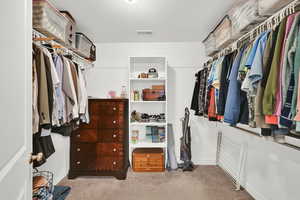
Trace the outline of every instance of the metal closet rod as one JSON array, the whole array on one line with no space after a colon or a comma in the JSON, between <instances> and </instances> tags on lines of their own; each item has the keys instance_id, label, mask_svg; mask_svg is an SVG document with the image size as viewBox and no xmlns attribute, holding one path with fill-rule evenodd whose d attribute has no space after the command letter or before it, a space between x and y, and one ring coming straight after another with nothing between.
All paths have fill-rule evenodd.
<instances>
[{"instance_id":1,"label":"metal closet rod","mask_svg":"<svg viewBox=\"0 0 300 200\"><path fill-rule=\"evenodd\" d=\"M215 60L219 59L221 57L233 52L234 51L240 48L244 43L248 41L252 41L263 32L269 30L276 28L284 18L296 12L296 8L298 4L299 6L300 0L294 0L294 1L290 3L280 10L274 14L247 33L245 34L235 41L222 50L217 53L204 64L204 66L207 66Z\"/></svg>"},{"instance_id":2,"label":"metal closet rod","mask_svg":"<svg viewBox=\"0 0 300 200\"><path fill-rule=\"evenodd\" d=\"M94 67L94 64L90 61L84 58L77 53L71 49L60 43L56 41L54 37L48 37L46 36L42 33L34 29L32 31L33 36L33 40L34 42L38 42L45 43L51 45L53 49L59 49L65 53L66 55L70 55L72 57L72 61L76 63L81 66L81 69L86 69L89 67L82 67L85 66Z\"/></svg>"}]
</instances>

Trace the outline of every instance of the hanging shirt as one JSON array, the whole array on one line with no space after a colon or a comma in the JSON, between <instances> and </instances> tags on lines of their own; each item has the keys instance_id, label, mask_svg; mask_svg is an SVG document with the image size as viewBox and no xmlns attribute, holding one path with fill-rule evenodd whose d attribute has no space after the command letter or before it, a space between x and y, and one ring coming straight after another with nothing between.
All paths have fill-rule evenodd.
<instances>
[{"instance_id":1,"label":"hanging shirt","mask_svg":"<svg viewBox=\"0 0 300 200\"><path fill-rule=\"evenodd\" d=\"M268 31L261 34L257 47L253 60L252 65L249 67L251 68L249 72L249 83L251 84L251 88L256 89L257 89L259 81L263 78L263 73L262 69L263 63L263 58L264 52L268 38L270 32ZM253 90L252 92L254 92Z\"/></svg>"},{"instance_id":2,"label":"hanging shirt","mask_svg":"<svg viewBox=\"0 0 300 200\"><path fill-rule=\"evenodd\" d=\"M263 58L263 63L262 67L263 77L259 84L258 85L257 92L255 100L255 106L254 111L255 109L255 115L254 119L256 126L263 129L263 132L269 132L265 130L269 128L271 127L271 126L265 122L265 117L263 113L263 106L262 104L265 87L264 81L266 82L269 71L271 65L270 60L272 60L273 50L272 50L275 45L274 44L274 40L275 40L277 36L276 35L278 31L278 29L274 30L276 31L271 32L268 38L266 46L264 51Z\"/></svg>"},{"instance_id":3,"label":"hanging shirt","mask_svg":"<svg viewBox=\"0 0 300 200\"><path fill-rule=\"evenodd\" d=\"M41 49L41 48L36 45L33 45L34 50L35 54L36 66L37 73L38 89L38 104L39 118L39 122L41 126L47 126L51 124L50 111L49 93L49 89L48 85L46 67L44 56L44 54Z\"/></svg>"},{"instance_id":4,"label":"hanging shirt","mask_svg":"<svg viewBox=\"0 0 300 200\"><path fill-rule=\"evenodd\" d=\"M284 38L284 40L281 57L281 63L279 71L278 88L278 90L276 96L276 107L275 114L278 116L280 116L282 107L285 100L283 100L283 93L286 94L286 90L287 89L283 90L283 83L285 82L286 76L286 67L287 67L286 63L287 59L286 61L287 52L290 47L288 43L289 39L289 36L293 26L295 27L295 22L294 20L296 15L294 14L287 18L286 30Z\"/></svg>"},{"instance_id":5,"label":"hanging shirt","mask_svg":"<svg viewBox=\"0 0 300 200\"><path fill-rule=\"evenodd\" d=\"M66 109L66 113L65 111L66 117L65 115L67 122L71 122L74 119L78 117L78 105L76 93L73 79L72 74L71 67L68 59L64 57L63 58L64 64L63 83L63 91L66 97L65 99ZM76 112L77 110L77 114Z\"/></svg>"},{"instance_id":6,"label":"hanging shirt","mask_svg":"<svg viewBox=\"0 0 300 200\"><path fill-rule=\"evenodd\" d=\"M36 60L35 56L36 56L34 52L33 51L32 68L32 133L34 134L38 133L39 129L39 119L38 102L38 77L36 67Z\"/></svg>"},{"instance_id":7,"label":"hanging shirt","mask_svg":"<svg viewBox=\"0 0 300 200\"><path fill-rule=\"evenodd\" d=\"M85 114L86 108L88 101L88 96L85 83L84 77L82 73L83 73L81 69L80 68L79 66L78 73L78 78L79 92L80 90L79 94L80 94L79 98L78 102L79 100L79 114Z\"/></svg>"},{"instance_id":8,"label":"hanging shirt","mask_svg":"<svg viewBox=\"0 0 300 200\"><path fill-rule=\"evenodd\" d=\"M234 61L230 74L229 81L229 85L227 99L225 108L224 121L224 122L228 123L232 125L236 125L239 122L241 110L240 111L241 105L241 94L240 87L241 85L239 81L237 81L238 71L240 65L242 54L243 56L244 49L241 49L238 53Z\"/></svg>"},{"instance_id":9,"label":"hanging shirt","mask_svg":"<svg viewBox=\"0 0 300 200\"><path fill-rule=\"evenodd\" d=\"M51 95L53 96L52 114L51 112L52 118L51 116L52 122L52 126L58 126L60 125L59 118L59 109L57 97L56 93L56 89L59 87L60 81L58 77L57 71L56 71L52 56L48 49L44 48L43 49L44 54L45 52L46 58L46 63L48 63L51 71L52 85L53 90Z\"/></svg>"},{"instance_id":10,"label":"hanging shirt","mask_svg":"<svg viewBox=\"0 0 300 200\"><path fill-rule=\"evenodd\" d=\"M222 66L220 82L219 99L217 105L217 114L221 116L223 116L225 111L225 107L227 99L228 87L229 83L229 79L227 79L227 75L232 65L233 61L235 57L236 52L234 52L230 54L225 56L222 65L224 66Z\"/></svg>"},{"instance_id":11,"label":"hanging shirt","mask_svg":"<svg viewBox=\"0 0 300 200\"><path fill-rule=\"evenodd\" d=\"M277 83L278 77L278 71L280 64L281 53L284 37L286 25L286 19L284 19L281 23L279 27L279 31L277 36L275 50L273 58L269 76L268 79L264 94L263 103L263 113L266 115L272 115L275 113L276 97L276 92L278 87Z\"/></svg>"},{"instance_id":12,"label":"hanging shirt","mask_svg":"<svg viewBox=\"0 0 300 200\"><path fill-rule=\"evenodd\" d=\"M62 88L63 88L63 72L64 66L63 61L61 57L62 56L57 55L53 55L53 58L55 66L58 76L60 82L58 86L55 91L56 92L58 108L58 117L61 123L62 124L66 123L66 119L64 118L65 114L65 95Z\"/></svg>"},{"instance_id":13,"label":"hanging shirt","mask_svg":"<svg viewBox=\"0 0 300 200\"><path fill-rule=\"evenodd\" d=\"M251 49L247 57L247 60L245 64L246 67L251 68L251 67L253 64L256 52L259 45L259 43L262 36L263 38L264 34L262 34L258 37L257 37L253 44Z\"/></svg>"}]
</instances>

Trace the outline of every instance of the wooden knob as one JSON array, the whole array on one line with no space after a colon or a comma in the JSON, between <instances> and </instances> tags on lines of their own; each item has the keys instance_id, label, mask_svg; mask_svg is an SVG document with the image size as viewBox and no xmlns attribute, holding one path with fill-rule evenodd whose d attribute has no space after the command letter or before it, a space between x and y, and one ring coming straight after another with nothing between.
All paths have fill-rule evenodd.
<instances>
[{"instance_id":1,"label":"wooden knob","mask_svg":"<svg viewBox=\"0 0 300 200\"><path fill-rule=\"evenodd\" d=\"M113 138L116 138L118 136L115 134L114 133Z\"/></svg>"},{"instance_id":2,"label":"wooden knob","mask_svg":"<svg viewBox=\"0 0 300 200\"><path fill-rule=\"evenodd\" d=\"M116 124L116 121L114 119L113 124Z\"/></svg>"},{"instance_id":3,"label":"wooden knob","mask_svg":"<svg viewBox=\"0 0 300 200\"><path fill-rule=\"evenodd\" d=\"M79 134L76 136L79 138L82 136Z\"/></svg>"},{"instance_id":4,"label":"wooden knob","mask_svg":"<svg viewBox=\"0 0 300 200\"><path fill-rule=\"evenodd\" d=\"M115 147L113 150L113 152L116 152L117 151Z\"/></svg>"},{"instance_id":5,"label":"wooden knob","mask_svg":"<svg viewBox=\"0 0 300 200\"><path fill-rule=\"evenodd\" d=\"M116 111L116 107L113 107L113 110Z\"/></svg>"},{"instance_id":6,"label":"wooden knob","mask_svg":"<svg viewBox=\"0 0 300 200\"><path fill-rule=\"evenodd\" d=\"M116 161L115 162L114 160L113 165L116 165Z\"/></svg>"},{"instance_id":7,"label":"wooden knob","mask_svg":"<svg viewBox=\"0 0 300 200\"><path fill-rule=\"evenodd\" d=\"M77 152L80 152L82 150L79 148L77 148Z\"/></svg>"},{"instance_id":8,"label":"wooden knob","mask_svg":"<svg viewBox=\"0 0 300 200\"><path fill-rule=\"evenodd\" d=\"M76 164L79 165L82 163L79 161L78 160Z\"/></svg>"}]
</instances>

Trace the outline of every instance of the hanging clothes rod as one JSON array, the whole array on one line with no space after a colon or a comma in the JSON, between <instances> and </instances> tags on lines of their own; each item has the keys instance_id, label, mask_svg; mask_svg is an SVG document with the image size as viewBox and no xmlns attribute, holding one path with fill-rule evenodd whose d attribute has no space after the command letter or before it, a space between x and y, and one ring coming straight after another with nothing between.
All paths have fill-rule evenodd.
<instances>
[{"instance_id":1,"label":"hanging clothes rod","mask_svg":"<svg viewBox=\"0 0 300 200\"><path fill-rule=\"evenodd\" d=\"M250 31L242 36L226 47L225 48L214 55L204 64L205 67L221 57L233 52L241 47L245 41L251 41L255 40L257 36L258 36L262 33L268 30L271 30L277 27L284 18L290 15L295 13L298 9L295 8L300 4L300 0L294 0L294 1L290 3L261 23L254 28Z\"/></svg>"},{"instance_id":2,"label":"hanging clothes rod","mask_svg":"<svg viewBox=\"0 0 300 200\"><path fill-rule=\"evenodd\" d=\"M59 49L59 51L63 51L64 54L70 56L71 56L72 61L79 65L80 65L81 69L86 69L94 67L94 63L86 59L80 55L73 49L70 48L72 47L68 47L56 41L54 37L48 37L38 31L34 29L32 31L33 39L33 43L34 41L37 45L39 43L51 45L52 48L55 49Z\"/></svg>"}]
</instances>

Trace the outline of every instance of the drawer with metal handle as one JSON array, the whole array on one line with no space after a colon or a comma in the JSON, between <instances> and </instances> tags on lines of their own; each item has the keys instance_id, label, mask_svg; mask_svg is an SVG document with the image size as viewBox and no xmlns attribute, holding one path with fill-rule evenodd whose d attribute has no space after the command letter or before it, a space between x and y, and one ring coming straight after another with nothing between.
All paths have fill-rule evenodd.
<instances>
[{"instance_id":1,"label":"drawer with metal handle","mask_svg":"<svg viewBox=\"0 0 300 200\"><path fill-rule=\"evenodd\" d=\"M124 129L100 129L98 133L99 134L98 138L99 138L101 142L106 143L123 143L124 141Z\"/></svg>"},{"instance_id":2,"label":"drawer with metal handle","mask_svg":"<svg viewBox=\"0 0 300 200\"><path fill-rule=\"evenodd\" d=\"M106 129L106 128L110 129L111 127L111 129L116 128L121 128L125 127L124 120L123 116L117 116L107 117L108 116L104 117L99 120L99 124L101 129Z\"/></svg>"},{"instance_id":3,"label":"drawer with metal handle","mask_svg":"<svg viewBox=\"0 0 300 200\"><path fill-rule=\"evenodd\" d=\"M102 103L100 107L100 110L101 114L106 115L114 116L119 115L123 115L125 110L124 108L125 108L123 103L111 102L105 102L107 103Z\"/></svg>"},{"instance_id":4,"label":"drawer with metal handle","mask_svg":"<svg viewBox=\"0 0 300 200\"><path fill-rule=\"evenodd\" d=\"M83 130L79 130L72 133L72 141L75 142L79 142L92 143L96 143L98 140L98 130L96 129L81 129Z\"/></svg>"},{"instance_id":5,"label":"drawer with metal handle","mask_svg":"<svg viewBox=\"0 0 300 200\"><path fill-rule=\"evenodd\" d=\"M124 154L124 148L123 144L107 143L98 143L97 146L97 154L100 156L107 156L122 157Z\"/></svg>"},{"instance_id":6,"label":"drawer with metal handle","mask_svg":"<svg viewBox=\"0 0 300 200\"><path fill-rule=\"evenodd\" d=\"M103 171L117 171L122 169L124 165L123 158L107 157L100 157L98 161L99 162L98 169L98 170Z\"/></svg>"}]
</instances>

